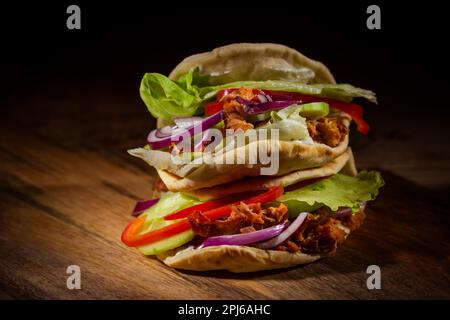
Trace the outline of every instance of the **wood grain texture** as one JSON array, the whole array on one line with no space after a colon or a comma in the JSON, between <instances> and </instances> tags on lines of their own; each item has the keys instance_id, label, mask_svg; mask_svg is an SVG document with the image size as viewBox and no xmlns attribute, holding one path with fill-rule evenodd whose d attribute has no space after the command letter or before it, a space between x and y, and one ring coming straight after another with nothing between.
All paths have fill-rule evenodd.
<instances>
[{"instance_id":1,"label":"wood grain texture","mask_svg":"<svg viewBox=\"0 0 450 320\"><path fill-rule=\"evenodd\" d=\"M428 165L430 171L422 187L395 173L395 166L406 169L397 152L397 161L386 152L384 161L374 162L374 157L381 157L384 140L389 140L388 147L403 151L401 140L387 139L388 135L382 128L371 137L372 141L355 142L356 159L366 167L377 164L387 182L378 199L367 206L367 220L361 229L354 233L334 257L305 266L283 270L245 274L234 274L226 272L181 272L167 267L155 259L142 256L136 250L128 248L120 242L120 234L130 218L130 212L136 200L148 197L155 172L143 163L126 155L125 149L143 144L146 132L154 125L133 91L116 91L114 99L109 93L115 90L109 86L99 87L59 85L57 81L45 84L60 94L51 98L43 93L44 85L34 84L28 94L7 102L12 109L3 109L0 131L0 298L75 299L369 299L392 298L450 298L450 258L448 201L442 191L425 187L435 177L441 184L448 187L448 151L433 159L439 166ZM66 285L66 267L73 264L79 265L82 272L82 290L67 290ZM366 268L373 264L380 265L382 272L382 290L368 290L366 286ZM418 158L415 163L419 169L427 166ZM414 161L407 165L414 173ZM27 111L27 117L22 116L21 107Z\"/></svg>"}]
</instances>

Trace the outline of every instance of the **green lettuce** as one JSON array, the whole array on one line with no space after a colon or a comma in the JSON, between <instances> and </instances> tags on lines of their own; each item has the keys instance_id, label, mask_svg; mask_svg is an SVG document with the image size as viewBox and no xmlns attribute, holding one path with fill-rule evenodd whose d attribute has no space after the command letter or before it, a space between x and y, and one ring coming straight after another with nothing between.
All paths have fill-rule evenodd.
<instances>
[{"instance_id":1,"label":"green lettuce","mask_svg":"<svg viewBox=\"0 0 450 320\"><path fill-rule=\"evenodd\" d=\"M208 77L201 76L198 68L194 68L181 77L178 81L174 81L161 74L155 73L146 73L141 81L140 92L141 97L151 114L156 118L161 118L171 121L174 117L185 116L190 116L201 113L201 109L202 103L212 98L221 90L228 88L246 87L267 90L294 92L325 97L348 102L354 98L361 97L370 101L376 103L376 99L375 94L371 91L355 87L348 84L315 84L311 85L286 81L241 81L215 86L208 86Z\"/></svg>"},{"instance_id":2,"label":"green lettuce","mask_svg":"<svg viewBox=\"0 0 450 320\"><path fill-rule=\"evenodd\" d=\"M292 105L292 106L282 109L278 111L272 111L270 115L270 119L267 124L259 128L271 130L272 129L279 129L279 139L287 141L294 140L301 140L305 139L309 137L309 133L307 128L306 119L300 115L301 105Z\"/></svg>"},{"instance_id":3,"label":"green lettuce","mask_svg":"<svg viewBox=\"0 0 450 320\"><path fill-rule=\"evenodd\" d=\"M203 100L199 95L198 88L194 83L194 74L192 71L177 82L171 80L165 76L157 73L146 73L141 81L140 92L141 97L151 114L156 118L160 118L171 121L174 117L185 116L191 116L195 114L200 105Z\"/></svg>"},{"instance_id":4,"label":"green lettuce","mask_svg":"<svg viewBox=\"0 0 450 320\"><path fill-rule=\"evenodd\" d=\"M379 172L373 171L361 171L357 176L353 177L341 174L336 174L331 177L293 191L286 192L279 200L287 205L290 213L294 216L303 211L312 211L322 206L326 206L335 211L342 207L349 207L356 211L360 206L362 202L373 200L377 197L379 188L384 185L384 181Z\"/></svg>"},{"instance_id":5,"label":"green lettuce","mask_svg":"<svg viewBox=\"0 0 450 320\"><path fill-rule=\"evenodd\" d=\"M221 90L229 88L247 87L247 88L267 90L294 92L330 98L347 102L350 102L353 98L362 97L374 103L378 102L375 95L372 91L356 87L349 84L308 84L277 80L269 80L265 81L241 81L215 86L205 87L199 89L200 95L205 99L209 99L213 97Z\"/></svg>"}]
</instances>

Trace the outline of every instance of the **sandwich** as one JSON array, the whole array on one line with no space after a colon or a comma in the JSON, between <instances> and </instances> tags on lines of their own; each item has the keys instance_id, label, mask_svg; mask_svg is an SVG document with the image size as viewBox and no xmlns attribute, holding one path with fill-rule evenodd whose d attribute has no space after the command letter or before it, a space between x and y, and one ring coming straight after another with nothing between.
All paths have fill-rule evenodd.
<instances>
[{"instance_id":1,"label":"sandwich","mask_svg":"<svg viewBox=\"0 0 450 320\"><path fill-rule=\"evenodd\" d=\"M309 263L334 254L350 234L363 224L367 202L375 199L384 182L378 171L357 171L353 154L349 144L349 135L354 123L359 134L367 135L370 127L363 117L363 108L357 101L377 102L374 92L346 84L337 84L327 66L283 45L238 43L225 46L186 58L167 76L156 73L145 73L140 86L140 95L152 116L157 119L157 128L149 133L146 146L129 150L130 154L144 160L157 171L152 199L138 202L132 213L135 217L122 232L122 242L146 255L155 256L169 267L199 271L226 269L232 272L247 272L289 267Z\"/></svg>"}]
</instances>

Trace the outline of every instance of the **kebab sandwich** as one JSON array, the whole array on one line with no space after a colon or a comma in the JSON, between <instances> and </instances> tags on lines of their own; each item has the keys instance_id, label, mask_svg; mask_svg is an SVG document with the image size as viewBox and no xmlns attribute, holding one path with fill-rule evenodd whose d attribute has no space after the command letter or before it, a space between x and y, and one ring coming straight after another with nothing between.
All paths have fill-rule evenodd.
<instances>
[{"instance_id":1,"label":"kebab sandwich","mask_svg":"<svg viewBox=\"0 0 450 320\"><path fill-rule=\"evenodd\" d=\"M222 47L184 59L168 76L156 73L146 73L141 81L140 94L149 111L157 120L157 128L149 133L146 146L129 150L130 154L140 158L156 169L159 177L155 182L153 199L139 202L133 212L136 217L123 231L122 240L127 246L136 247L142 254L155 256L167 265L174 268L199 271L225 269L236 273L289 267L308 263L334 254L351 232L359 228L364 221L366 204L375 199L385 182L377 171L357 171L349 141L350 130L355 122L358 134L368 134L369 126L363 117L363 108L357 103L357 99L377 103L374 92L346 84L337 84L331 72L321 63L308 58L292 48L277 44L256 44L240 43Z\"/></svg>"}]
</instances>

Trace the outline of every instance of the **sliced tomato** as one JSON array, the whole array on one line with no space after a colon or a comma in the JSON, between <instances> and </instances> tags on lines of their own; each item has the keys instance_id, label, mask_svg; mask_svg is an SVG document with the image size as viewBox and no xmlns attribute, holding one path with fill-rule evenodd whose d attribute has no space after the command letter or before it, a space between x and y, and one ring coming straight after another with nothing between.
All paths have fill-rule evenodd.
<instances>
[{"instance_id":1,"label":"sliced tomato","mask_svg":"<svg viewBox=\"0 0 450 320\"><path fill-rule=\"evenodd\" d=\"M217 102L210 102L212 103L207 103L205 106L205 115L207 115L207 116L215 114L223 109L223 103Z\"/></svg>"},{"instance_id":2,"label":"sliced tomato","mask_svg":"<svg viewBox=\"0 0 450 320\"><path fill-rule=\"evenodd\" d=\"M139 235L139 233L145 221L145 216L141 216L133 221L127 226L122 234L122 242L131 247L136 247L159 241L191 229L191 226L187 219L175 223L157 230L145 234ZM270 188L267 192L241 201L247 204L260 202L263 203L276 200L278 198L283 194L284 190L282 186ZM240 200L232 203L203 212L204 215L213 220L228 216L231 212L231 207L240 203Z\"/></svg>"}]
</instances>

